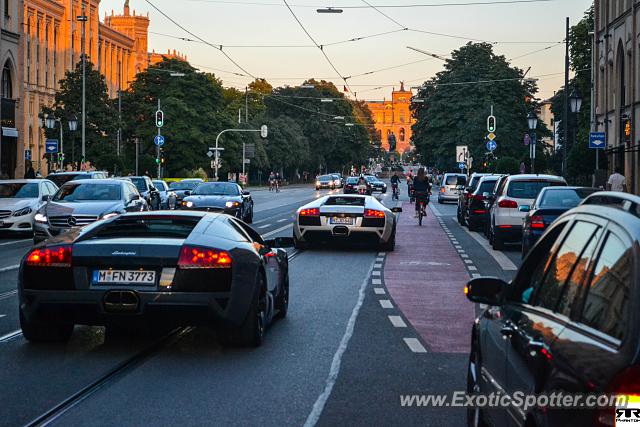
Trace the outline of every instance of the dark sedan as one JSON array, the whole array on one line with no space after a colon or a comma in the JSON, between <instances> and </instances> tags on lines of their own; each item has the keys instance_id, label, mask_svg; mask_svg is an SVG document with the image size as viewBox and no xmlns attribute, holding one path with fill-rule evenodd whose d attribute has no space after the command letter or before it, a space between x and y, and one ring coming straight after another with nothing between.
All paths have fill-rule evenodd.
<instances>
[{"instance_id":1,"label":"dark sedan","mask_svg":"<svg viewBox=\"0 0 640 427\"><path fill-rule=\"evenodd\" d=\"M149 324L207 325L219 328L219 336L226 342L239 345L256 346L261 344L266 326L275 318L285 316L288 308L288 258L285 250L276 248L279 244L285 246L292 244L292 239L265 241L249 226L231 216L201 212L174 212L124 214L62 235L32 249L22 260L18 282L20 323L25 338L31 342L64 341L69 339L76 324L124 327L138 323Z\"/></svg>"},{"instance_id":2,"label":"dark sedan","mask_svg":"<svg viewBox=\"0 0 640 427\"><path fill-rule=\"evenodd\" d=\"M66 182L46 204L39 209L34 217L34 242L37 243L49 238L54 237L73 228L87 225L103 218L128 212L145 211L149 209L146 202L140 195L137 189L130 181L124 180L100 179L88 179L84 180Z\"/></svg>"},{"instance_id":3,"label":"dark sedan","mask_svg":"<svg viewBox=\"0 0 640 427\"><path fill-rule=\"evenodd\" d=\"M177 208L181 207L181 204L186 192L190 192L194 190L198 186L205 181L201 179L186 179L181 181L175 182L171 182L169 185L170 190L174 192L176 195Z\"/></svg>"},{"instance_id":4,"label":"dark sedan","mask_svg":"<svg viewBox=\"0 0 640 427\"><path fill-rule=\"evenodd\" d=\"M377 191L382 193L386 193L387 189L387 185L381 180L375 176L370 175L366 175L365 178L366 179L368 184L371 188L371 191Z\"/></svg>"},{"instance_id":5,"label":"dark sedan","mask_svg":"<svg viewBox=\"0 0 640 427\"><path fill-rule=\"evenodd\" d=\"M519 211L528 213L524 219L523 230L522 257L524 258L533 246L551 224L560 216L569 210L579 205L581 201L590 195L600 190L596 188L580 187L549 187L543 188L532 206L520 206Z\"/></svg>"},{"instance_id":6,"label":"dark sedan","mask_svg":"<svg viewBox=\"0 0 640 427\"><path fill-rule=\"evenodd\" d=\"M234 183L224 182L210 182L200 184L191 192L187 191L182 203L182 209L225 213L236 217L250 224L253 220L253 201L251 197L250 192L242 190L240 186Z\"/></svg>"},{"instance_id":7,"label":"dark sedan","mask_svg":"<svg viewBox=\"0 0 640 427\"><path fill-rule=\"evenodd\" d=\"M482 176L477 184L471 192L466 196L460 196L468 198L464 205L462 216L459 220L462 225L467 225L470 231L480 230L484 227L487 215L487 212L485 203L490 193L498 180L499 176L497 175L489 175L485 176Z\"/></svg>"},{"instance_id":8,"label":"dark sedan","mask_svg":"<svg viewBox=\"0 0 640 427\"><path fill-rule=\"evenodd\" d=\"M350 176L345 181L345 183L343 189L343 193L346 194L356 194L358 191L358 177Z\"/></svg>"}]
</instances>

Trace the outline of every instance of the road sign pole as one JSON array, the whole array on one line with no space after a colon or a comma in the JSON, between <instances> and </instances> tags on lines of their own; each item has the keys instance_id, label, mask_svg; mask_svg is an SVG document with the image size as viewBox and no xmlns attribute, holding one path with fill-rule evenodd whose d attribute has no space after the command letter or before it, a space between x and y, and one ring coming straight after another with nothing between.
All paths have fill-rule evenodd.
<instances>
[{"instance_id":1,"label":"road sign pole","mask_svg":"<svg viewBox=\"0 0 640 427\"><path fill-rule=\"evenodd\" d=\"M246 148L246 144L247 143L243 142L242 149L242 171L243 177L245 174L245 164Z\"/></svg>"},{"instance_id":2,"label":"road sign pole","mask_svg":"<svg viewBox=\"0 0 640 427\"><path fill-rule=\"evenodd\" d=\"M160 145L156 143L157 149L157 160L156 158L157 166L157 176L159 180L161 177L161 173L160 152ZM158 107L157 111L161 111L161 102L159 98L158 100ZM157 129L157 134L159 138L161 135L161 130L159 126Z\"/></svg>"}]
</instances>

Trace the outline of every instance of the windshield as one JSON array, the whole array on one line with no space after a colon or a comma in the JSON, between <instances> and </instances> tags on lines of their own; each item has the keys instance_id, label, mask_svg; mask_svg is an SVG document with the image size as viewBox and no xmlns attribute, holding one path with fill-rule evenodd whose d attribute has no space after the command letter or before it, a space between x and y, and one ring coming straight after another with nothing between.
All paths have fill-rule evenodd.
<instances>
[{"instance_id":1,"label":"windshield","mask_svg":"<svg viewBox=\"0 0 640 427\"><path fill-rule=\"evenodd\" d=\"M143 192L147 191L147 187L146 180L143 178L130 178L131 182L135 185L138 190L138 191Z\"/></svg>"},{"instance_id":2,"label":"windshield","mask_svg":"<svg viewBox=\"0 0 640 427\"><path fill-rule=\"evenodd\" d=\"M318 180L328 181L329 180L333 180L333 177L332 177L328 175L326 175L318 177Z\"/></svg>"},{"instance_id":3,"label":"windshield","mask_svg":"<svg viewBox=\"0 0 640 427\"><path fill-rule=\"evenodd\" d=\"M91 237L96 238L140 237L149 238L177 238L184 239L188 237L200 220L200 218L182 218L160 217L120 217L99 228L96 234Z\"/></svg>"},{"instance_id":4,"label":"windshield","mask_svg":"<svg viewBox=\"0 0 640 427\"><path fill-rule=\"evenodd\" d=\"M53 200L60 202L100 201L114 201L121 200L121 188L120 184L102 184L80 183L70 183L64 185L56 194Z\"/></svg>"},{"instance_id":5,"label":"windshield","mask_svg":"<svg viewBox=\"0 0 640 427\"><path fill-rule=\"evenodd\" d=\"M347 177L346 183L353 184L358 182L358 178L356 177L349 177L348 179Z\"/></svg>"},{"instance_id":6,"label":"windshield","mask_svg":"<svg viewBox=\"0 0 640 427\"><path fill-rule=\"evenodd\" d=\"M566 184L555 181L541 181L514 181L508 184L507 196L512 198L521 199L535 199L543 188L551 186L563 186Z\"/></svg>"},{"instance_id":7,"label":"windshield","mask_svg":"<svg viewBox=\"0 0 640 427\"><path fill-rule=\"evenodd\" d=\"M0 198L39 198L38 184L36 183L5 183L0 185Z\"/></svg>"},{"instance_id":8,"label":"windshield","mask_svg":"<svg viewBox=\"0 0 640 427\"><path fill-rule=\"evenodd\" d=\"M59 187L66 183L70 181L77 180L90 179L92 176L85 174L62 174L58 175L50 175L46 178L53 182Z\"/></svg>"},{"instance_id":9,"label":"windshield","mask_svg":"<svg viewBox=\"0 0 640 427\"><path fill-rule=\"evenodd\" d=\"M157 190L158 190L162 192L167 191L167 187L165 181L155 180L153 183Z\"/></svg>"},{"instance_id":10,"label":"windshield","mask_svg":"<svg viewBox=\"0 0 640 427\"><path fill-rule=\"evenodd\" d=\"M239 195L239 193L237 185L230 183L219 183L208 183L202 184L195 188L192 195L214 195L235 196Z\"/></svg>"},{"instance_id":11,"label":"windshield","mask_svg":"<svg viewBox=\"0 0 640 427\"><path fill-rule=\"evenodd\" d=\"M170 184L170 188L174 190L192 190L200 184L202 183L200 182L187 182L181 181L183 182L173 182Z\"/></svg>"},{"instance_id":12,"label":"windshield","mask_svg":"<svg viewBox=\"0 0 640 427\"><path fill-rule=\"evenodd\" d=\"M541 199L538 205L539 208L564 208L569 209L577 206L583 199L597 191L594 189L553 189L545 191L541 196Z\"/></svg>"}]
</instances>

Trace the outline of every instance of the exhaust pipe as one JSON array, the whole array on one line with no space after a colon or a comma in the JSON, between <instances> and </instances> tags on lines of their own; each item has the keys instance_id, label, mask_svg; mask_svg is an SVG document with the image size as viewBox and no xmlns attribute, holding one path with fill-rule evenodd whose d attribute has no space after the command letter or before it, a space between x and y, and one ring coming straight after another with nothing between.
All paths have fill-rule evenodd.
<instances>
[{"instance_id":1,"label":"exhaust pipe","mask_svg":"<svg viewBox=\"0 0 640 427\"><path fill-rule=\"evenodd\" d=\"M333 228L333 232L334 236L339 236L344 237L348 236L349 232L348 228L344 226L337 226Z\"/></svg>"}]
</instances>

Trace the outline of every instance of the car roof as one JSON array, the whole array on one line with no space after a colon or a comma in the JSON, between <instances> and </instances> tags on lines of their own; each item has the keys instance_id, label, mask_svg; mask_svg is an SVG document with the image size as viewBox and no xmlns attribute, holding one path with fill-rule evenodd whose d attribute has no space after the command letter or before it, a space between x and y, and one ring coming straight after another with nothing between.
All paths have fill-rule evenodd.
<instances>
[{"instance_id":1,"label":"car roof","mask_svg":"<svg viewBox=\"0 0 640 427\"><path fill-rule=\"evenodd\" d=\"M39 183L45 181L49 181L49 180L45 178L42 178L38 179L18 179L0 180L0 184L19 183Z\"/></svg>"},{"instance_id":2,"label":"car roof","mask_svg":"<svg viewBox=\"0 0 640 427\"><path fill-rule=\"evenodd\" d=\"M562 186L558 187L546 187L541 190L542 191L546 192L553 191L576 190L587 190L602 191L599 189L594 187L574 186Z\"/></svg>"},{"instance_id":3,"label":"car roof","mask_svg":"<svg viewBox=\"0 0 640 427\"><path fill-rule=\"evenodd\" d=\"M107 173L103 171L66 171L64 172L54 172L48 175L64 176L67 175L86 175L98 173Z\"/></svg>"},{"instance_id":4,"label":"car roof","mask_svg":"<svg viewBox=\"0 0 640 427\"><path fill-rule=\"evenodd\" d=\"M542 180L547 180L554 181L563 182L566 180L562 177L553 175L535 174L518 174L516 175L510 175L508 178L509 182L514 181Z\"/></svg>"},{"instance_id":5,"label":"car roof","mask_svg":"<svg viewBox=\"0 0 640 427\"><path fill-rule=\"evenodd\" d=\"M69 181L62 185L65 185L69 183L79 183L91 185L103 184L107 184L122 183L126 181L121 179L120 179L100 178L102 179L80 180L73 180Z\"/></svg>"}]
</instances>

